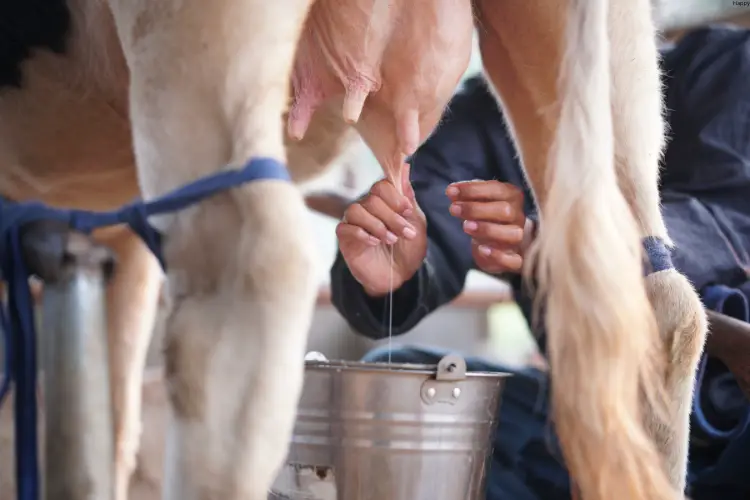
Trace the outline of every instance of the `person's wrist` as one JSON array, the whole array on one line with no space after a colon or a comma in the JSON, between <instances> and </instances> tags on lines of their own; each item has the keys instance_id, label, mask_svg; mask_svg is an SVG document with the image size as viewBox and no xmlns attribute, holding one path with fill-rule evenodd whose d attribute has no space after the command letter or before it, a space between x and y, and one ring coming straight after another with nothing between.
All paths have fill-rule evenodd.
<instances>
[{"instance_id":1,"label":"person's wrist","mask_svg":"<svg viewBox=\"0 0 750 500\"><path fill-rule=\"evenodd\" d=\"M403 280L394 278L392 283L384 284L380 283L375 285L369 284L364 280L360 280L355 276L353 275L355 279L360 285L365 294L370 298L376 299L385 297L391 292L390 285L392 284L394 291L401 287Z\"/></svg>"},{"instance_id":2,"label":"person's wrist","mask_svg":"<svg viewBox=\"0 0 750 500\"><path fill-rule=\"evenodd\" d=\"M364 283L360 282L364 292L369 297L375 299L386 297L391 292L395 293L414 277L418 272L424 261L424 258L417 267L415 267L412 272L403 273L394 271L393 279L389 279L389 286L383 287L370 286ZM409 276L404 279L403 275Z\"/></svg>"},{"instance_id":3,"label":"person's wrist","mask_svg":"<svg viewBox=\"0 0 750 500\"><path fill-rule=\"evenodd\" d=\"M370 298L377 299L385 297L389 292L389 290L381 290L383 289L369 287L363 284L362 283L363 292Z\"/></svg>"}]
</instances>

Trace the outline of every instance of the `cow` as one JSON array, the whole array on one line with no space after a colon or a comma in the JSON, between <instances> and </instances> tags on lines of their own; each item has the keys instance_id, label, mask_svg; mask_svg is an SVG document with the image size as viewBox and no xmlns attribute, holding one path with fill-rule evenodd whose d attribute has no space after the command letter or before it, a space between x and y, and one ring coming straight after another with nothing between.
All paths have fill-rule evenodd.
<instances>
[{"instance_id":1,"label":"cow","mask_svg":"<svg viewBox=\"0 0 750 500\"><path fill-rule=\"evenodd\" d=\"M526 268L538 288L549 339L556 429L580 498L680 499L685 485L689 404L707 327L704 310L690 283L669 265L643 278L642 240L671 245L659 210L658 171L665 136L654 29L648 0L280 0L273 2L246 0L10 0L0 7L0 192L4 197L93 210L114 208L139 195L149 200L195 179L261 156L286 161L295 182L323 171L358 131L391 179L397 178L402 164L435 127L469 60L473 30L478 30L484 71L503 108L540 210L541 228ZM316 292L315 253L301 193L290 183L269 179L239 186L183 211L149 220L164 236L168 272L164 290L169 303L164 355L171 410L163 498L178 500L263 500L286 453L302 383L304 350ZM124 228L113 228L94 235L116 251L121 262L108 296L113 394L115 412L117 500L125 500L137 450L142 372L162 279L161 270L144 245Z\"/></svg>"}]
</instances>

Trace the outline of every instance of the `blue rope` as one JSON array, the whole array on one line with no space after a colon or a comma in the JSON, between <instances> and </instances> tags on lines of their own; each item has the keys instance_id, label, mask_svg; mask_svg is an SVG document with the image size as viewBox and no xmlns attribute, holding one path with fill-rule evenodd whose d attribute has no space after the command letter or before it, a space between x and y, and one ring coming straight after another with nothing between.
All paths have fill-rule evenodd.
<instances>
[{"instance_id":1,"label":"blue rope","mask_svg":"<svg viewBox=\"0 0 750 500\"><path fill-rule=\"evenodd\" d=\"M148 216L179 211L225 190L256 180L291 180L284 164L269 158L254 158L241 169L223 171L197 180L149 202L138 201L111 212L94 212L56 209L37 202L14 203L0 199L0 269L8 290L7 304L0 308L0 316L5 344L5 372L0 389L0 405L4 400L12 383L15 387L15 433L16 475L18 500L39 500L40 495L38 461L37 410L36 393L37 380L36 341L33 300L28 282L29 276L21 246L21 231L29 223L41 221L61 221L67 223L70 228L88 234L98 228L121 224L126 224L139 235L165 270L161 234L148 223Z\"/></svg>"},{"instance_id":2,"label":"blue rope","mask_svg":"<svg viewBox=\"0 0 750 500\"><path fill-rule=\"evenodd\" d=\"M729 429L721 429L712 424L704 410L703 395L700 390L705 378L709 357L705 352L701 358L698 369L692 404L693 419L697 425L710 439L722 442L731 441L745 432L750 425L750 405L745 409L735 425ZM722 285L711 285L702 291L702 298L706 307L736 319L746 322L750 319L750 305L745 295L738 290ZM722 378L731 382L731 372L726 372Z\"/></svg>"},{"instance_id":3,"label":"blue rope","mask_svg":"<svg viewBox=\"0 0 750 500\"><path fill-rule=\"evenodd\" d=\"M700 390L704 382L708 360L708 356L704 354L700 359L692 403L693 418L699 427L710 439L725 442L731 441L744 433L750 425L750 407L747 407L743 412L736 425L729 429L723 430L713 425L704 412L703 396ZM726 373L722 377L723 379L736 384L732 379L734 374Z\"/></svg>"}]
</instances>

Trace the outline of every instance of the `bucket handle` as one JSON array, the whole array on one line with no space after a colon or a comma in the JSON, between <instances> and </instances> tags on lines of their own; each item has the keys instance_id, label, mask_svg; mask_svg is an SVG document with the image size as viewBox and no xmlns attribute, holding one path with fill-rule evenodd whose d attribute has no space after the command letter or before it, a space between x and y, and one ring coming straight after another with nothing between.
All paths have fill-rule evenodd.
<instances>
[{"instance_id":1,"label":"bucket handle","mask_svg":"<svg viewBox=\"0 0 750 500\"><path fill-rule=\"evenodd\" d=\"M438 362L435 380L440 381L450 381L465 380L467 368L464 358L456 354L449 354L445 356Z\"/></svg>"},{"instance_id":2,"label":"bucket handle","mask_svg":"<svg viewBox=\"0 0 750 500\"><path fill-rule=\"evenodd\" d=\"M438 363L434 379L429 379L425 380L421 387L420 392L422 401L427 405L432 405L440 403L456 405L461 395L461 390L457 382L465 380L467 368L465 360L460 356L456 354L448 354L441 359Z\"/></svg>"}]
</instances>

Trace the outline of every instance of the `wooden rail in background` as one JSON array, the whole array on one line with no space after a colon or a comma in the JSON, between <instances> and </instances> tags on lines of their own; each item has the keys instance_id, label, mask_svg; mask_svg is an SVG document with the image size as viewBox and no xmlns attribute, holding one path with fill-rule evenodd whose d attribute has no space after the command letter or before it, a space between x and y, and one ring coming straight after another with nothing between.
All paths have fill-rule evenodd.
<instances>
[{"instance_id":1,"label":"wooden rail in background","mask_svg":"<svg viewBox=\"0 0 750 500\"><path fill-rule=\"evenodd\" d=\"M509 288L508 290L485 290L465 291L449 304L454 307L471 308L486 308L497 303L513 301L513 295ZM331 292L329 287L324 286L319 289L316 306L331 306ZM31 289L36 303L40 304L42 293L41 283L33 282Z\"/></svg>"}]
</instances>

